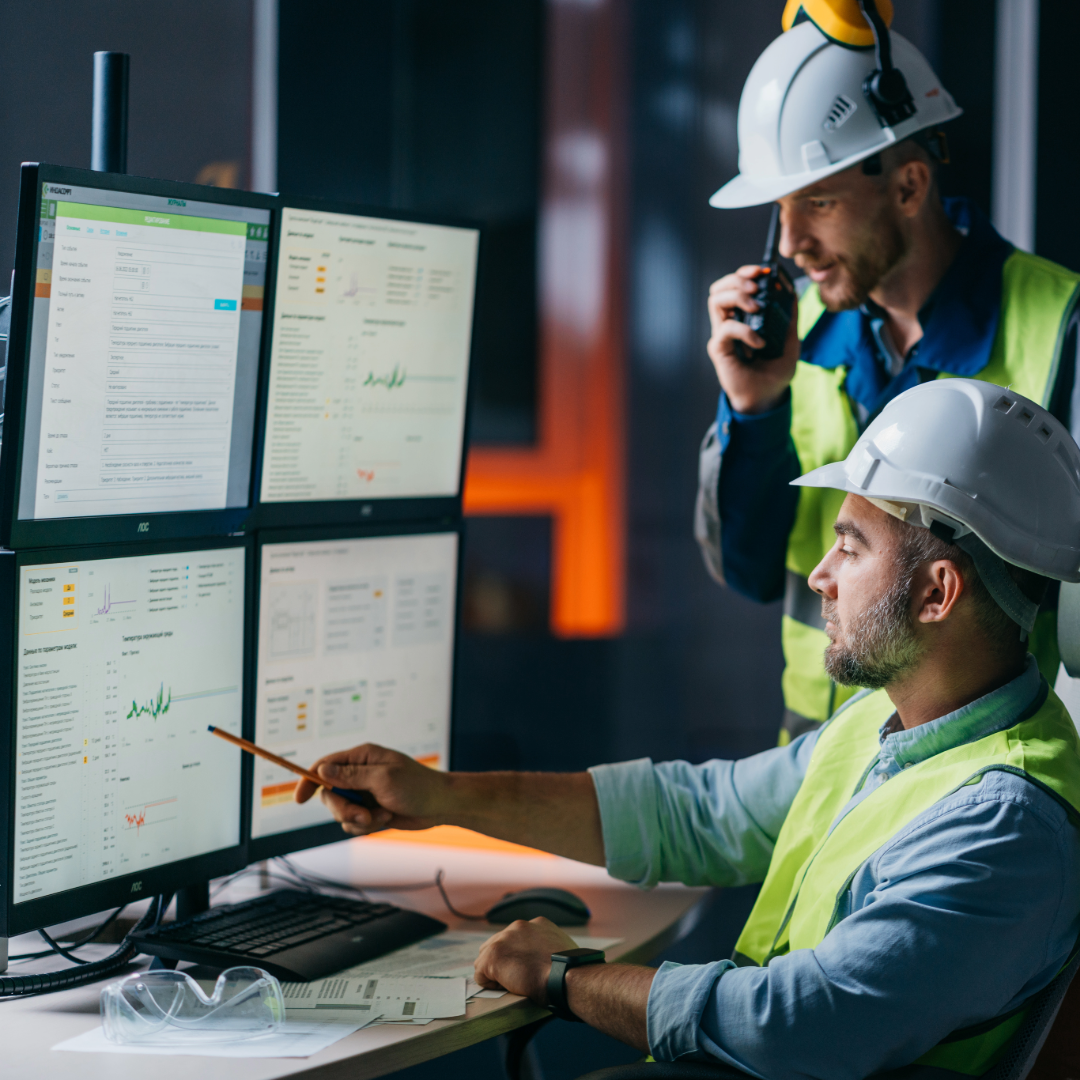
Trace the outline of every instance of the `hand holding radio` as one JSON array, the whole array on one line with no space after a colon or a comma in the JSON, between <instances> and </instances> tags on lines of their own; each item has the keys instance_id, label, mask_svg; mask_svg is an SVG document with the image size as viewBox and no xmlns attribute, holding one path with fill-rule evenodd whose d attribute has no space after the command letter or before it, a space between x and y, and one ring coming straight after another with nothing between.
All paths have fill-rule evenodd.
<instances>
[{"instance_id":1,"label":"hand holding radio","mask_svg":"<svg viewBox=\"0 0 1080 1080\"><path fill-rule=\"evenodd\" d=\"M711 288L708 305L712 327L708 350L721 384L734 410L741 413L760 413L772 408L777 404L793 378L799 351L795 314L796 299L791 280L778 260L779 206L774 208L763 265L748 265L714 283Z\"/></svg>"}]
</instances>

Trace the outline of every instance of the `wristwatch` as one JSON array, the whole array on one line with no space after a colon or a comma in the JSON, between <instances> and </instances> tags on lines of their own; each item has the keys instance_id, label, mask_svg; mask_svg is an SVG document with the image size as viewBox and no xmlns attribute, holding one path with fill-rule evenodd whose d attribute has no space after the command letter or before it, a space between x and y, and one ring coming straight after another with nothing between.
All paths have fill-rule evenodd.
<instances>
[{"instance_id":1,"label":"wristwatch","mask_svg":"<svg viewBox=\"0 0 1080 1080\"><path fill-rule=\"evenodd\" d=\"M575 948L552 954L551 965L546 987L548 1007L561 1019L570 1021L581 1022L579 1018L568 1008L565 983L566 972L572 968L605 962L605 955L602 950L585 948Z\"/></svg>"}]
</instances>

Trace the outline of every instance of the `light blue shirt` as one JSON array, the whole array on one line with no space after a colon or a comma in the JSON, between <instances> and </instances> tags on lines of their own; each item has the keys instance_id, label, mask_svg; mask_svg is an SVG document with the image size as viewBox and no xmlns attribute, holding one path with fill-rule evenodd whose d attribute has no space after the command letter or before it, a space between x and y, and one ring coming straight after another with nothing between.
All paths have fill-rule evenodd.
<instances>
[{"instance_id":1,"label":"light blue shirt","mask_svg":"<svg viewBox=\"0 0 1080 1080\"><path fill-rule=\"evenodd\" d=\"M647 1019L650 1050L659 1060L717 1059L769 1080L860 1080L872 1073L909 1064L954 1031L1007 1014L1048 983L1064 963L1080 931L1080 834L1059 802L1033 783L1009 772L993 771L936 804L901 830L858 869L841 908L842 918L817 948L797 950L773 959L767 967L739 967L727 959L699 965L663 964L651 985ZM819 732L815 730L782 747L736 762L654 764L646 759L591 769L599 801L608 870L613 876L646 887L665 881L725 886L763 881L781 826L804 777ZM841 816L903 767L1012 725L1042 700L1042 682L1032 657L1024 673L1003 687L932 723L891 733L885 724L878 759Z\"/></svg>"}]
</instances>

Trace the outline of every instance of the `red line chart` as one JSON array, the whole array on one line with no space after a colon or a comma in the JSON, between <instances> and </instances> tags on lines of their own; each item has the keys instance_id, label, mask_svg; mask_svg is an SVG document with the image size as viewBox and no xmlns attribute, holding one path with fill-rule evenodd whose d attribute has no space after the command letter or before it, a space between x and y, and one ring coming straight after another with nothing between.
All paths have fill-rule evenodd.
<instances>
[{"instance_id":1,"label":"red line chart","mask_svg":"<svg viewBox=\"0 0 1080 1080\"><path fill-rule=\"evenodd\" d=\"M173 820L178 816L178 797L174 796L163 799L128 807L123 811L124 827L125 831L133 829L139 834L142 827L158 824Z\"/></svg>"}]
</instances>

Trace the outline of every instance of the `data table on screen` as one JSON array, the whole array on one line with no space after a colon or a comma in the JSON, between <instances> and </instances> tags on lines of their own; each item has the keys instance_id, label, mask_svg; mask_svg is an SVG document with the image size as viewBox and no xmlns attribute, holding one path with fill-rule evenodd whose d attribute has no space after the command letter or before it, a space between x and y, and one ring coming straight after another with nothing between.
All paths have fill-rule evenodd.
<instances>
[{"instance_id":1,"label":"data table on screen","mask_svg":"<svg viewBox=\"0 0 1080 1080\"><path fill-rule=\"evenodd\" d=\"M271 352L261 497L263 503L299 502L457 495L460 482L478 244L477 230L285 207L282 211Z\"/></svg>"},{"instance_id":2,"label":"data table on screen","mask_svg":"<svg viewBox=\"0 0 1080 1080\"><path fill-rule=\"evenodd\" d=\"M240 751L208 736L208 723L241 735L243 697L245 548L230 548L20 566L19 575L16 726L14 898L17 903L239 844Z\"/></svg>"},{"instance_id":3,"label":"data table on screen","mask_svg":"<svg viewBox=\"0 0 1080 1080\"><path fill-rule=\"evenodd\" d=\"M30 337L17 516L20 521L55 521L68 518L219 510L249 506L264 287L270 236L270 210L71 185L42 184Z\"/></svg>"},{"instance_id":4,"label":"data table on screen","mask_svg":"<svg viewBox=\"0 0 1080 1080\"><path fill-rule=\"evenodd\" d=\"M265 544L261 545L256 713L256 741L281 756L306 766L326 754L370 741L402 751L435 768L448 767L454 633L457 533L436 534ZM256 838L332 820L317 798L302 806L294 803L295 775L256 758L251 835Z\"/></svg>"}]
</instances>

